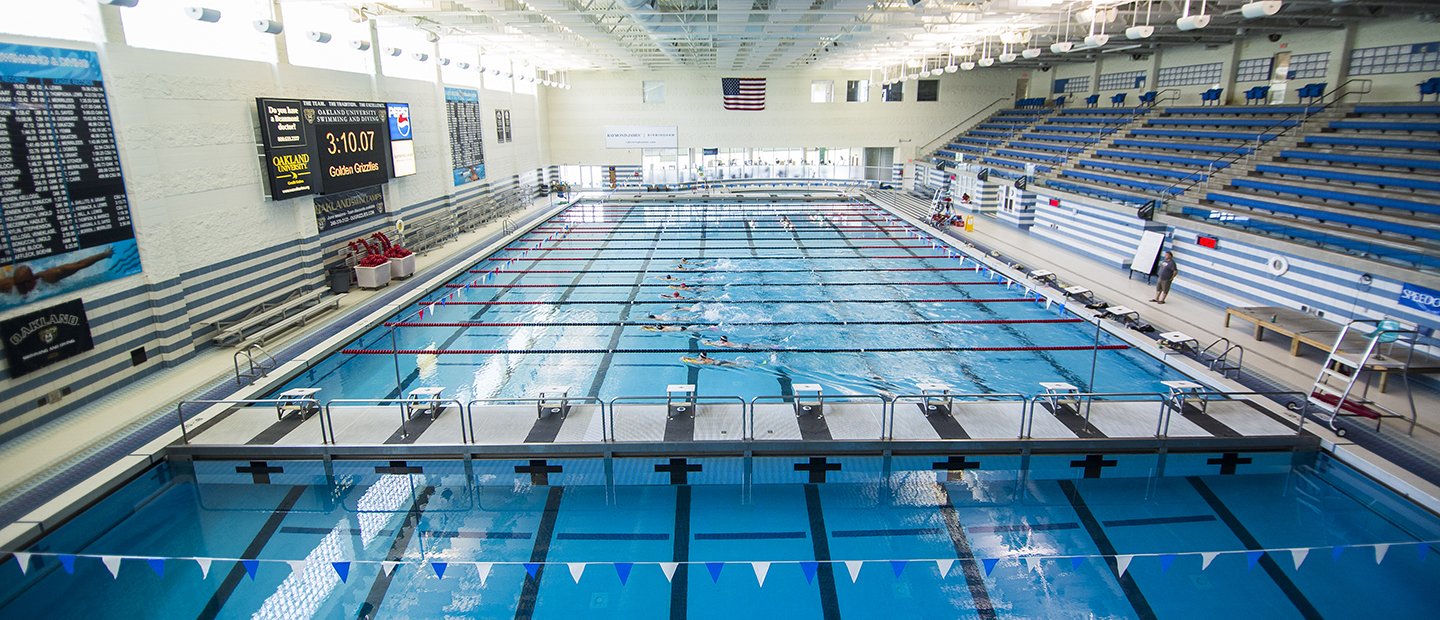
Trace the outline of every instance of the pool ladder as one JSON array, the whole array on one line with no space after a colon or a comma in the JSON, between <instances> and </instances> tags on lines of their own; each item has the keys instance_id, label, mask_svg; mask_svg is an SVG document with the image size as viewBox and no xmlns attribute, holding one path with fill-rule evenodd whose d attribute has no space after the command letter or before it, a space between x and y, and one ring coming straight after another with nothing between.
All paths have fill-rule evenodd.
<instances>
[{"instance_id":1,"label":"pool ladder","mask_svg":"<svg viewBox=\"0 0 1440 620\"><path fill-rule=\"evenodd\" d=\"M236 380L237 384L243 386L248 385L272 370L278 365L274 357L270 354L258 343L253 343L243 349L236 351L233 357ZM241 358L245 357L245 366L242 370Z\"/></svg>"},{"instance_id":2,"label":"pool ladder","mask_svg":"<svg viewBox=\"0 0 1440 620\"><path fill-rule=\"evenodd\" d=\"M1237 378L1243 366L1244 349L1240 345L1231 343L1228 338L1222 337L1205 346L1197 355L1197 359L1208 365L1209 369L1229 378Z\"/></svg>"}]
</instances>

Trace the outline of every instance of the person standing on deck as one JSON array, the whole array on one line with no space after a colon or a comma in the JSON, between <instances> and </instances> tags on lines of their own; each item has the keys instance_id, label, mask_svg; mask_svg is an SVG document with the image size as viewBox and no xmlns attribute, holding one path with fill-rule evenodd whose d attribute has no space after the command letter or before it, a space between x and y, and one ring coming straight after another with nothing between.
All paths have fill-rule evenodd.
<instances>
[{"instance_id":1,"label":"person standing on deck","mask_svg":"<svg viewBox=\"0 0 1440 620\"><path fill-rule=\"evenodd\" d=\"M1156 297L1149 301L1163 304L1170 290L1172 282L1178 275L1178 268L1172 252L1166 251L1162 260L1158 268L1156 288Z\"/></svg>"}]
</instances>

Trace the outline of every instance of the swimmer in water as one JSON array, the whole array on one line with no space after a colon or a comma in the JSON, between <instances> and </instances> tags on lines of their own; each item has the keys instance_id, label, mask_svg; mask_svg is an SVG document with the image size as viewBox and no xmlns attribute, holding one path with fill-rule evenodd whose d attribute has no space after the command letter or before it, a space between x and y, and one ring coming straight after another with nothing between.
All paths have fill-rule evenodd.
<instances>
[{"instance_id":1,"label":"swimmer in water","mask_svg":"<svg viewBox=\"0 0 1440 620\"><path fill-rule=\"evenodd\" d=\"M680 294L681 293L677 291L672 293L666 294L661 294L660 297L662 298L676 300L684 300L688 301L689 299Z\"/></svg>"},{"instance_id":2,"label":"swimmer in water","mask_svg":"<svg viewBox=\"0 0 1440 620\"><path fill-rule=\"evenodd\" d=\"M656 332L682 332L687 331L688 328L684 326L672 325L647 325L640 328L645 331Z\"/></svg>"},{"instance_id":3,"label":"swimmer in water","mask_svg":"<svg viewBox=\"0 0 1440 620\"><path fill-rule=\"evenodd\" d=\"M705 340L701 343L709 346L739 349L745 349L750 347L743 344L733 342L729 340L727 336L721 335L717 340Z\"/></svg>"},{"instance_id":4,"label":"swimmer in water","mask_svg":"<svg viewBox=\"0 0 1440 620\"><path fill-rule=\"evenodd\" d=\"M677 278L671 274L666 274L659 279L669 281L675 281L679 279Z\"/></svg>"},{"instance_id":5,"label":"swimmer in water","mask_svg":"<svg viewBox=\"0 0 1440 620\"><path fill-rule=\"evenodd\" d=\"M695 357L682 357L681 361L689 364L717 366L731 366L736 365L732 362L710 358L705 352L701 352Z\"/></svg>"},{"instance_id":6,"label":"swimmer in water","mask_svg":"<svg viewBox=\"0 0 1440 620\"><path fill-rule=\"evenodd\" d=\"M681 282L676 285L671 285L669 288L673 290L692 290L696 287L692 287L685 282Z\"/></svg>"}]
</instances>

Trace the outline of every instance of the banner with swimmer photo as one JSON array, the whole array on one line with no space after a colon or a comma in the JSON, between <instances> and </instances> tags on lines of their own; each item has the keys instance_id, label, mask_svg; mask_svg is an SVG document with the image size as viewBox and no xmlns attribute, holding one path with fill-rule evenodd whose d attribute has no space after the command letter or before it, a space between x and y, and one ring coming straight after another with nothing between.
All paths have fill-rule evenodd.
<instances>
[{"instance_id":1,"label":"banner with swimmer photo","mask_svg":"<svg viewBox=\"0 0 1440 620\"><path fill-rule=\"evenodd\" d=\"M0 43L0 311L142 272L116 143L97 55L88 51Z\"/></svg>"}]
</instances>

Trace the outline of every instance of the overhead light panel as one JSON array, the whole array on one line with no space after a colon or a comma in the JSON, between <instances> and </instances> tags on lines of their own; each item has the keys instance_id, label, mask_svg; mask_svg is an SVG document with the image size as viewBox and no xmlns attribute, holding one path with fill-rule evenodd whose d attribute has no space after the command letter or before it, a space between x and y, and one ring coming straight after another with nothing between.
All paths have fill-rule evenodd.
<instances>
[{"instance_id":1,"label":"overhead light panel","mask_svg":"<svg viewBox=\"0 0 1440 620\"><path fill-rule=\"evenodd\" d=\"M1084 40L1085 44L1090 47L1101 47L1107 44L1109 40L1109 34L1099 33L1101 34L1092 34L1087 36Z\"/></svg>"},{"instance_id":2,"label":"overhead light panel","mask_svg":"<svg viewBox=\"0 0 1440 620\"><path fill-rule=\"evenodd\" d=\"M350 47L355 50L360 51L368 51L371 47L371 41L358 39L350 41ZM328 34L327 39L328 41Z\"/></svg>"},{"instance_id":3,"label":"overhead light panel","mask_svg":"<svg viewBox=\"0 0 1440 620\"><path fill-rule=\"evenodd\" d=\"M967 71L973 70L976 66L976 63L971 61L966 61L959 64L959 68L962 70Z\"/></svg>"},{"instance_id":4,"label":"overhead light panel","mask_svg":"<svg viewBox=\"0 0 1440 620\"><path fill-rule=\"evenodd\" d=\"M260 19L252 22L253 28L257 31L266 34L277 35L283 33L283 26L281 22L267 19Z\"/></svg>"},{"instance_id":5,"label":"overhead light panel","mask_svg":"<svg viewBox=\"0 0 1440 620\"><path fill-rule=\"evenodd\" d=\"M982 67L989 67L994 65L995 59L991 57L982 57L977 63Z\"/></svg>"},{"instance_id":6,"label":"overhead light panel","mask_svg":"<svg viewBox=\"0 0 1440 620\"><path fill-rule=\"evenodd\" d=\"M1179 18L1176 22L1178 30L1187 31L1202 29L1208 26L1211 19L1209 15L1193 15Z\"/></svg>"},{"instance_id":7,"label":"overhead light panel","mask_svg":"<svg viewBox=\"0 0 1440 620\"><path fill-rule=\"evenodd\" d=\"M1022 50L1021 54L1024 58L1028 59L1032 59L1037 57L1041 55L1042 51L1040 48L1029 48Z\"/></svg>"},{"instance_id":8,"label":"overhead light panel","mask_svg":"<svg viewBox=\"0 0 1440 620\"><path fill-rule=\"evenodd\" d=\"M1052 44L1050 48L1052 53L1063 54L1070 52L1074 48L1074 43L1070 41L1063 41Z\"/></svg>"},{"instance_id":9,"label":"overhead light panel","mask_svg":"<svg viewBox=\"0 0 1440 620\"><path fill-rule=\"evenodd\" d=\"M216 9L194 6L188 6L183 9L185 16L190 19L210 23L215 23L221 20L221 12Z\"/></svg>"},{"instance_id":10,"label":"overhead light panel","mask_svg":"<svg viewBox=\"0 0 1440 620\"><path fill-rule=\"evenodd\" d=\"M306 35L309 40L318 43L327 43L331 40L332 36L330 33L319 31L308 31Z\"/></svg>"},{"instance_id":11,"label":"overhead light panel","mask_svg":"<svg viewBox=\"0 0 1440 620\"><path fill-rule=\"evenodd\" d=\"M1010 63L1015 61L1018 57L1018 55L1014 53L1007 52L999 55L998 60L1002 63Z\"/></svg>"},{"instance_id":12,"label":"overhead light panel","mask_svg":"<svg viewBox=\"0 0 1440 620\"><path fill-rule=\"evenodd\" d=\"M1269 0L1265 1L1250 2L1241 6L1240 12L1243 17L1250 19L1272 16L1279 12L1283 5L1283 2L1279 0Z\"/></svg>"},{"instance_id":13,"label":"overhead light panel","mask_svg":"<svg viewBox=\"0 0 1440 620\"><path fill-rule=\"evenodd\" d=\"M1133 40L1146 39L1153 35L1154 31L1154 27L1149 25L1144 25L1142 26L1133 26L1126 29L1125 34L1128 39Z\"/></svg>"}]
</instances>

